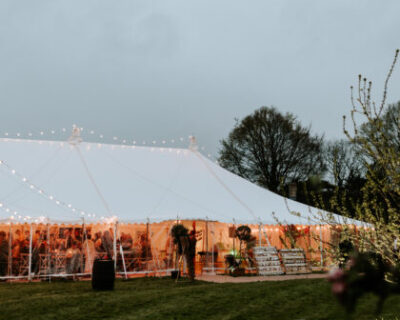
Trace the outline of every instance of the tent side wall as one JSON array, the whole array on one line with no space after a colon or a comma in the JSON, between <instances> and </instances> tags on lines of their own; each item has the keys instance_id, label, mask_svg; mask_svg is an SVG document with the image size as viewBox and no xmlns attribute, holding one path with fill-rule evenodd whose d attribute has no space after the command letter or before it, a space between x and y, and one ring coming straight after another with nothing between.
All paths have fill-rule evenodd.
<instances>
[{"instance_id":1,"label":"tent side wall","mask_svg":"<svg viewBox=\"0 0 400 320\"><path fill-rule=\"evenodd\" d=\"M107 257L112 258L116 257L116 272L122 276L148 274L164 274L176 268L176 256L173 241L171 237L171 229L177 221L169 220L163 222L134 224L122 223L64 224L0 224L0 278L26 278L73 275L90 276L94 259ZM224 259L225 255L238 250L240 245L239 240L232 236L232 227L239 227L228 223L200 220L185 220L180 222L190 230L195 226L200 235L196 245L196 272L201 273L204 267L210 267L224 269ZM328 266L332 261L327 253L328 244L339 245L341 231L340 227L295 225L291 227L296 229L296 246L303 249L310 264L316 266ZM273 225L262 225L260 233L260 225L253 224L249 226L256 245L266 246L270 244L278 249L286 248L292 245L285 226Z\"/></svg>"}]
</instances>

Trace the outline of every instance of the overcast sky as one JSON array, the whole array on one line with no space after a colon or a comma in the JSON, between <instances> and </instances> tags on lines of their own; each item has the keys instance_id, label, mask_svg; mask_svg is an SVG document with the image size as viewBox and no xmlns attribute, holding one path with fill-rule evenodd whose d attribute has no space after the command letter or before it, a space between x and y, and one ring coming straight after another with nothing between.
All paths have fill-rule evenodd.
<instances>
[{"instance_id":1,"label":"overcast sky","mask_svg":"<svg viewBox=\"0 0 400 320\"><path fill-rule=\"evenodd\" d=\"M383 82L396 48L400 47L400 1L337 1L264 0L260 1L187 1L163 1L38 0L32 1L0 0L0 137L6 132L12 134L33 132L35 136L41 130L59 130L75 123L110 137L115 136L141 141L168 139L195 134L202 145L215 155L221 139L227 136L235 123L234 119L243 117L261 106L276 106L281 112L294 112L305 126L311 124L314 132L324 133L327 138L342 137L342 115L349 112L349 86L356 83L358 73L362 73L372 79L379 99ZM400 66L398 66L390 86L389 102L400 100Z\"/></svg>"}]
</instances>

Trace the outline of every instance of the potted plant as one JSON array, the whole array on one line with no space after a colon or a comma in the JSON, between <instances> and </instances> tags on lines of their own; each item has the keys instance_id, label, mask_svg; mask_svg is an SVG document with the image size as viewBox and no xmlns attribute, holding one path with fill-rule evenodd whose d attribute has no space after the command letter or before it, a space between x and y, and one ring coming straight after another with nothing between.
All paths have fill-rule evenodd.
<instances>
[{"instance_id":1,"label":"potted plant","mask_svg":"<svg viewBox=\"0 0 400 320\"><path fill-rule=\"evenodd\" d=\"M234 233L235 237L239 239L240 243L239 252L233 251L229 254L225 256L225 262L230 275L235 276L240 276L245 274L245 267L246 263L253 266L253 262L249 253L254 245L255 237L251 235L251 229L245 225L241 225L236 229Z\"/></svg>"},{"instance_id":2,"label":"potted plant","mask_svg":"<svg viewBox=\"0 0 400 320\"><path fill-rule=\"evenodd\" d=\"M236 277L237 276L241 276L245 274L245 270L242 265L243 260L242 259L241 255L237 252L235 251L231 251L231 253L226 255L225 257L225 261L226 267L229 273L229 275Z\"/></svg>"}]
</instances>

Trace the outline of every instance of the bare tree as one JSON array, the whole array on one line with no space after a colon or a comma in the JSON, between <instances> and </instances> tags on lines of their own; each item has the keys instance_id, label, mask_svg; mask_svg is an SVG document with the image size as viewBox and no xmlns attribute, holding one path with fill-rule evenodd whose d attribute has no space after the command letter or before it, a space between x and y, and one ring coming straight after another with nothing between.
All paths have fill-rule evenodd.
<instances>
[{"instance_id":1,"label":"bare tree","mask_svg":"<svg viewBox=\"0 0 400 320\"><path fill-rule=\"evenodd\" d=\"M356 145L345 140L338 140L326 143L324 150L324 159L326 167L326 178L337 187L341 188L345 188L354 181L363 178L365 174L365 168L361 154Z\"/></svg>"}]
</instances>

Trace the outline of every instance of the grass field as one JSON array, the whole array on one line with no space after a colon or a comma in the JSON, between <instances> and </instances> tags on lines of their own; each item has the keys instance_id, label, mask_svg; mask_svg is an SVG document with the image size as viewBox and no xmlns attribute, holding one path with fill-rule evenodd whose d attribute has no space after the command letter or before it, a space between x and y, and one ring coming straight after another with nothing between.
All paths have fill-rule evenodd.
<instances>
[{"instance_id":1,"label":"grass field","mask_svg":"<svg viewBox=\"0 0 400 320\"><path fill-rule=\"evenodd\" d=\"M325 280L295 280L280 282L260 282L241 284L216 284L197 281L196 283L181 282L177 284L170 279L143 278L126 281L117 280L114 292L96 292L92 291L90 282L16 283L0 283L0 319L47 319L152 319L275 319L345 319L344 312L331 296L329 285ZM375 296L365 296L359 305L353 319L374 319ZM394 319L400 314L400 295L386 300L383 316L385 320Z\"/></svg>"}]
</instances>

